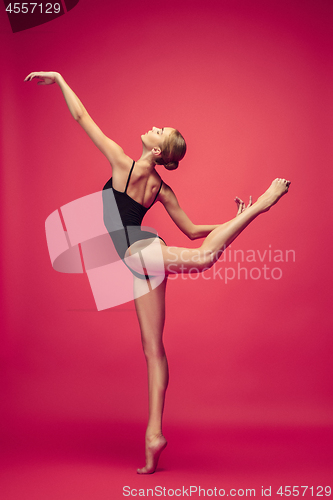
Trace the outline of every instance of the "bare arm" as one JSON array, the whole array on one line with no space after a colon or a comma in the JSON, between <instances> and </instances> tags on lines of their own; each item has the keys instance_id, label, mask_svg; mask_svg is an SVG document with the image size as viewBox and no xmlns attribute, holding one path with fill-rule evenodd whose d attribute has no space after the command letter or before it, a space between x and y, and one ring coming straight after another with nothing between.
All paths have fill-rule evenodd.
<instances>
[{"instance_id":1,"label":"bare arm","mask_svg":"<svg viewBox=\"0 0 333 500\"><path fill-rule=\"evenodd\" d=\"M25 81L30 81L35 78L39 80L38 84L45 85L49 85L54 83L58 84L62 92L69 110L74 119L78 122L101 152L104 154L113 166L118 165L126 164L130 161L129 159L121 147L105 135L92 119L80 100L58 72L32 72L25 79Z\"/></svg>"},{"instance_id":2,"label":"bare arm","mask_svg":"<svg viewBox=\"0 0 333 500\"><path fill-rule=\"evenodd\" d=\"M188 238L192 239L202 238L206 236L219 225L195 225L190 219L180 206L176 197L176 196L170 187L164 183L159 197L169 215L174 222L177 226Z\"/></svg>"},{"instance_id":3,"label":"bare arm","mask_svg":"<svg viewBox=\"0 0 333 500\"><path fill-rule=\"evenodd\" d=\"M190 219L180 206L176 197L176 196L170 187L164 183L159 198L160 199L171 218L182 232L192 240L205 237L212 231L220 225L195 225ZM252 196L247 207L245 204L240 198L236 197L235 200L238 210L237 215L243 212L247 208L252 205Z\"/></svg>"}]
</instances>

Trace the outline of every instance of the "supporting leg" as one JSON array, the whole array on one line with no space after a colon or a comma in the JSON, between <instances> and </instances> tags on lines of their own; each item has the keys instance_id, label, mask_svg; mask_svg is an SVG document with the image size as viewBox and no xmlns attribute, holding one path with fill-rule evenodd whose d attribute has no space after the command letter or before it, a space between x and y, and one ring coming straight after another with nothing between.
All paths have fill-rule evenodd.
<instances>
[{"instance_id":1,"label":"supporting leg","mask_svg":"<svg viewBox=\"0 0 333 500\"><path fill-rule=\"evenodd\" d=\"M166 278L160 285L152 289L149 293L135 299L135 304L141 331L142 344L147 363L148 377L149 405L149 418L146 433L145 452L146 450L146 466L136 471L140 474L149 474L155 472L160 454L168 443L162 433L162 420L165 397L169 377L167 360L162 338L165 318L165 302ZM134 277L135 282L134 287L140 287L140 280Z\"/></svg>"},{"instance_id":2,"label":"supporting leg","mask_svg":"<svg viewBox=\"0 0 333 500\"><path fill-rule=\"evenodd\" d=\"M136 471L140 474L149 474L155 472L160 454L166 446L167 442L162 433L162 420L166 389L168 384L168 366L162 339L165 316L165 300L166 278L156 289L152 286L150 292L142 295L135 293L135 304L141 330L142 342L148 371L149 405L149 418L146 433L146 466ZM249 207L235 218L213 230L207 237L199 249L189 249L174 247L168 247L156 241L134 243L128 251L131 258L142 251L142 255L138 255L138 272L142 272L142 257L149 260L149 270L153 268L156 259L156 277L159 273L161 255L166 273L175 272L188 272L194 268L199 272L212 265L218 258L220 254L258 215L269 210L288 190L289 182L283 179L276 179L265 193L259 198L255 204ZM134 283L137 293L142 283L138 278L134 278ZM159 245L157 252L155 245ZM135 257L131 263L135 263Z\"/></svg>"}]
</instances>

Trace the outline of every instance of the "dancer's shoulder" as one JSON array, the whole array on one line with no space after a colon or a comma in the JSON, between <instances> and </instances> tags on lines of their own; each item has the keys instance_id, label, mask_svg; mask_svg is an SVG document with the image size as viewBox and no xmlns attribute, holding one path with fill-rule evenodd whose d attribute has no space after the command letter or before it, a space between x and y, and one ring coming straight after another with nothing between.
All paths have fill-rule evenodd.
<instances>
[{"instance_id":1,"label":"dancer's shoulder","mask_svg":"<svg viewBox=\"0 0 333 500\"><path fill-rule=\"evenodd\" d=\"M163 181L162 182L162 186L160 192L160 200L166 208L167 207L173 205L178 205L178 201L176 196L172 188Z\"/></svg>"}]
</instances>

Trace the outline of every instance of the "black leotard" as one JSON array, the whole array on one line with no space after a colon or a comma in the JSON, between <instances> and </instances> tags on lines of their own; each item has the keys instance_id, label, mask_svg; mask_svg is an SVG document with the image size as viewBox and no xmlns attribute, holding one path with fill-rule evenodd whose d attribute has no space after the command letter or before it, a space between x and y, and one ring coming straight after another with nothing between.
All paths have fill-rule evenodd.
<instances>
[{"instance_id":1,"label":"black leotard","mask_svg":"<svg viewBox=\"0 0 333 500\"><path fill-rule=\"evenodd\" d=\"M134 242L150 238L155 238L158 236L151 232L141 230L141 225L143 218L147 212L155 202L162 187L163 182L162 180L158 191L152 203L149 207L145 207L136 201L127 194L127 190L135 163L135 161L133 161L124 192L116 191L112 185L112 176L103 188L103 209L104 223L109 232L111 238L114 244L116 251L123 261L127 250ZM114 209L112 206L113 197L107 196L111 189L120 215L121 223L115 224ZM131 270L131 272L136 276L142 279L147 279L148 277ZM163 242L163 239L159 237Z\"/></svg>"}]
</instances>

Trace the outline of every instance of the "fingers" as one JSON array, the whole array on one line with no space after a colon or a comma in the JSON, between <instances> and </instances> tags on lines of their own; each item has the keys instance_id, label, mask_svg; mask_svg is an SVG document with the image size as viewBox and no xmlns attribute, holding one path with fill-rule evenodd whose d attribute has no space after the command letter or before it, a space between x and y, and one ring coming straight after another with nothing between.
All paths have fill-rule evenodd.
<instances>
[{"instance_id":1,"label":"fingers","mask_svg":"<svg viewBox=\"0 0 333 500\"><path fill-rule=\"evenodd\" d=\"M241 214L243 212L252 205L252 196L249 197L249 202L247 206L245 204L239 197L235 197L234 201L236 202L238 209L237 215Z\"/></svg>"},{"instance_id":2,"label":"fingers","mask_svg":"<svg viewBox=\"0 0 333 500\"><path fill-rule=\"evenodd\" d=\"M240 204L244 203L243 200L242 201L239 197L235 197L235 199L236 203L240 203Z\"/></svg>"},{"instance_id":3,"label":"fingers","mask_svg":"<svg viewBox=\"0 0 333 500\"><path fill-rule=\"evenodd\" d=\"M32 72L23 80L26 81L30 81L34 78L36 78L39 74L41 72Z\"/></svg>"},{"instance_id":4,"label":"fingers","mask_svg":"<svg viewBox=\"0 0 333 500\"><path fill-rule=\"evenodd\" d=\"M245 209L245 203L238 197L237 196L234 200L236 203L238 208L237 215L241 214Z\"/></svg>"},{"instance_id":5,"label":"fingers","mask_svg":"<svg viewBox=\"0 0 333 500\"><path fill-rule=\"evenodd\" d=\"M38 79L38 84L41 85L49 85L55 83L55 73L53 72L32 72L23 80L26 81L31 81L34 79Z\"/></svg>"},{"instance_id":6,"label":"fingers","mask_svg":"<svg viewBox=\"0 0 333 500\"><path fill-rule=\"evenodd\" d=\"M25 81L30 81L35 78L39 77L38 74L39 73L33 72L29 74L24 80Z\"/></svg>"},{"instance_id":7,"label":"fingers","mask_svg":"<svg viewBox=\"0 0 333 500\"><path fill-rule=\"evenodd\" d=\"M45 78L45 72L32 72L23 80L26 81L30 81L34 79L34 78L38 78L43 79Z\"/></svg>"},{"instance_id":8,"label":"fingers","mask_svg":"<svg viewBox=\"0 0 333 500\"><path fill-rule=\"evenodd\" d=\"M239 207L242 201L241 201L237 196L234 200L237 206L238 207Z\"/></svg>"}]
</instances>

